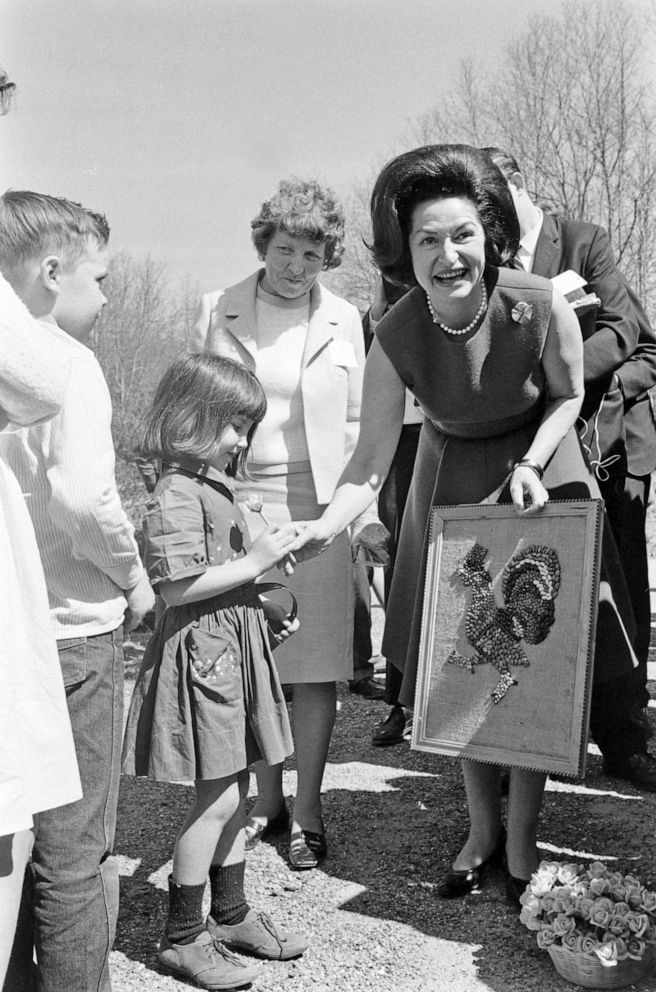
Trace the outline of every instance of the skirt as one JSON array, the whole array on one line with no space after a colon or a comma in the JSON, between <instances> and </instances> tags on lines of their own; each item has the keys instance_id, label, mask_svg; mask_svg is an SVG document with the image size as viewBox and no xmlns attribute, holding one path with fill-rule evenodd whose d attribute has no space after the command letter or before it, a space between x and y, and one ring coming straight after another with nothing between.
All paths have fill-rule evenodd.
<instances>
[{"instance_id":1,"label":"skirt","mask_svg":"<svg viewBox=\"0 0 656 992\"><path fill-rule=\"evenodd\" d=\"M297 599L300 629L276 649L274 657L282 685L344 681L353 677L353 616L354 604L353 569L349 535L345 532L337 537L325 553L300 564L289 578L276 568L262 577L261 581L278 581L287 586ZM309 463L296 463L291 471L273 475L251 471L252 479L236 484L237 497L243 507L250 537L254 539L263 527L263 517L267 522L283 525L293 520L317 519L325 508L316 502L316 493ZM263 500L262 515L249 511L243 501L255 493Z\"/></svg>"},{"instance_id":2,"label":"skirt","mask_svg":"<svg viewBox=\"0 0 656 992\"><path fill-rule=\"evenodd\" d=\"M123 752L123 770L125 774L146 775L157 781L180 782L217 779L236 774L260 758L270 765L278 764L292 753L293 745L286 706L269 647L266 624L255 586L250 584L209 600L167 609L148 644L134 690L126 728Z\"/></svg>"}]
</instances>

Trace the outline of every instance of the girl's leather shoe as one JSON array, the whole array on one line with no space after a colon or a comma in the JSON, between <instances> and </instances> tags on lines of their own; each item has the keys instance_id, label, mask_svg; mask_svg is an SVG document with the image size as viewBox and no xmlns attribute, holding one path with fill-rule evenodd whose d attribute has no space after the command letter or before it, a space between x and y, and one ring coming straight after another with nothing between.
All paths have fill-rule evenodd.
<instances>
[{"instance_id":1,"label":"girl's leather shoe","mask_svg":"<svg viewBox=\"0 0 656 992\"><path fill-rule=\"evenodd\" d=\"M291 834L290 838L289 855L290 867L295 870L309 870L318 866L327 856L327 845L325 832L316 832L305 830L299 830Z\"/></svg>"},{"instance_id":2,"label":"girl's leather shoe","mask_svg":"<svg viewBox=\"0 0 656 992\"><path fill-rule=\"evenodd\" d=\"M254 849L263 838L286 831L290 823L289 813L284 803L280 810L275 817L271 818L264 824L252 818L248 819L245 826L245 850L250 851Z\"/></svg>"},{"instance_id":3,"label":"girl's leather shoe","mask_svg":"<svg viewBox=\"0 0 656 992\"><path fill-rule=\"evenodd\" d=\"M505 859L506 830L502 827L494 848L490 855L476 867L460 870L450 869L436 891L441 898L457 898L472 893L480 892L483 876L489 867L501 867Z\"/></svg>"}]
</instances>

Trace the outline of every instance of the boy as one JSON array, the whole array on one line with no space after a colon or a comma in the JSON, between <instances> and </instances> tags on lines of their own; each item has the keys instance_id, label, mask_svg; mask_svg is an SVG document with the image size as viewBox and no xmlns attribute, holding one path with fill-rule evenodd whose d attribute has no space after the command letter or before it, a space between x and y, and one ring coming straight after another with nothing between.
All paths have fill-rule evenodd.
<instances>
[{"instance_id":1,"label":"boy","mask_svg":"<svg viewBox=\"0 0 656 992\"><path fill-rule=\"evenodd\" d=\"M72 372L60 413L49 423L15 431L3 439L4 451L27 499L42 560L83 787L82 800L36 816L32 866L34 939L40 992L60 992L65 989L104 992L110 989L108 958L114 937L118 907L118 872L110 857L115 829L122 727L123 685L122 627L126 608L134 626L153 605L153 595L142 567L131 526L121 506L115 483L109 391L96 359L86 346L105 302L101 285L107 274L108 226L104 218L68 201L29 192L8 191L0 200L0 269L32 314L45 324L70 362ZM33 938L19 922L10 988L29 987Z\"/></svg>"}]
</instances>

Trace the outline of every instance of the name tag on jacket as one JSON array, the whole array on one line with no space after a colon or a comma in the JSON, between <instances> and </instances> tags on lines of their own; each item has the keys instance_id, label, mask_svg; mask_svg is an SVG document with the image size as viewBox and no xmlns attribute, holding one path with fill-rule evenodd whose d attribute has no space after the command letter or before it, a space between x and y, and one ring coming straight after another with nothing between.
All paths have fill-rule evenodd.
<instances>
[{"instance_id":1,"label":"name tag on jacket","mask_svg":"<svg viewBox=\"0 0 656 992\"><path fill-rule=\"evenodd\" d=\"M330 358L333 364L348 368L357 367L357 361L354 348L352 342L341 340L332 340L328 347Z\"/></svg>"}]
</instances>

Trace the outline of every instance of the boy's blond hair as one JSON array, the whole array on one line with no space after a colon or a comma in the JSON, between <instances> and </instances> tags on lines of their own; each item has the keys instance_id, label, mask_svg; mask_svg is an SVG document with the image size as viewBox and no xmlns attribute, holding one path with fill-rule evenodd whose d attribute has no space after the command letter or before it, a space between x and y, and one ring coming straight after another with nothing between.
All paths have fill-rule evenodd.
<instances>
[{"instance_id":1,"label":"boy's blond hair","mask_svg":"<svg viewBox=\"0 0 656 992\"><path fill-rule=\"evenodd\" d=\"M104 215L92 211L75 202L30 191L7 190L0 198L0 268L10 271L27 260L52 254L60 256L63 264L68 267L74 265L91 247L104 248L109 238L109 226Z\"/></svg>"}]
</instances>

